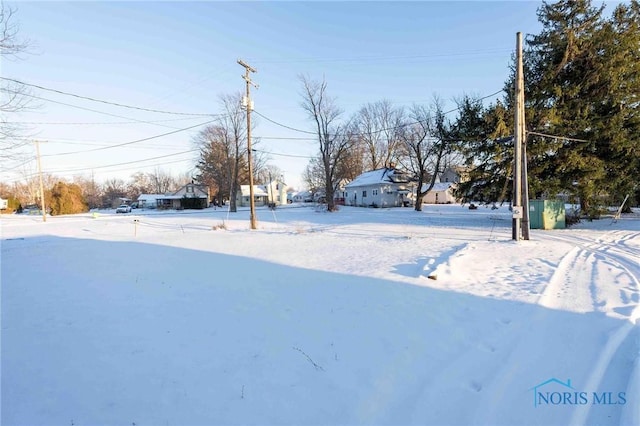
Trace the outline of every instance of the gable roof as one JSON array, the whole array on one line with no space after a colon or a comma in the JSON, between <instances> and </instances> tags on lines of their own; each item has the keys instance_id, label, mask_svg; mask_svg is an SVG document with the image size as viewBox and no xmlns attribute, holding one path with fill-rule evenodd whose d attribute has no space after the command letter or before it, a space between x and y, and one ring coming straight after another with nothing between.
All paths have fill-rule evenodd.
<instances>
[{"instance_id":1,"label":"gable roof","mask_svg":"<svg viewBox=\"0 0 640 426\"><path fill-rule=\"evenodd\" d=\"M454 182L442 182L438 183L435 183L433 187L430 191L431 192L443 192L449 190L453 185L454 187ZM429 185L424 183L421 189L423 192Z\"/></svg>"},{"instance_id":2,"label":"gable roof","mask_svg":"<svg viewBox=\"0 0 640 426\"><path fill-rule=\"evenodd\" d=\"M261 196L268 196L268 194L266 186L262 185L253 185L253 187L254 197ZM246 196L249 197L250 195L250 185L241 185L240 188L240 192L242 196Z\"/></svg>"},{"instance_id":3,"label":"gable roof","mask_svg":"<svg viewBox=\"0 0 640 426\"><path fill-rule=\"evenodd\" d=\"M381 168L383 169L378 169L361 174L345 186L345 188L368 186L379 184L392 184L409 183L411 180L407 174L394 168Z\"/></svg>"}]
</instances>

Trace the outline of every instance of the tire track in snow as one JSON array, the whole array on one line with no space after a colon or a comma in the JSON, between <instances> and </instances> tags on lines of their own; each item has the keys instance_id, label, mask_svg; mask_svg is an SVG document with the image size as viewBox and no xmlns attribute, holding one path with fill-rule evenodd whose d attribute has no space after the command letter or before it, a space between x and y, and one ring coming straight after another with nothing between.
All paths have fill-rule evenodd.
<instances>
[{"instance_id":1,"label":"tire track in snow","mask_svg":"<svg viewBox=\"0 0 640 426\"><path fill-rule=\"evenodd\" d=\"M638 305L640 265L639 255L631 242L640 236L637 232L610 232L595 240L577 236L538 235L539 239L554 239L572 244L576 246L564 255L538 300L539 305L549 308L536 310L530 316L522 318L526 325L512 341L513 347L508 353L499 355L503 361L502 368L484 381L484 393L471 410L474 424L588 424L640 424L640 413L635 398L640 390L640 367L637 363L640 309ZM577 386L586 391L607 391L600 386L619 386L616 391L627 391L627 405L610 407L607 412L600 407L592 410L589 404L538 409L526 402L533 394L525 389L552 377L563 374L569 377L557 377L564 380L570 377ZM502 412L502 407L517 405L521 408L516 413ZM636 358L633 374L629 375L629 360L632 356ZM628 306L626 311L612 310L617 303ZM618 326L611 318L623 321ZM523 360L528 360L529 365L523 365ZM607 316L593 315L604 312Z\"/></svg>"},{"instance_id":2,"label":"tire track in snow","mask_svg":"<svg viewBox=\"0 0 640 426\"><path fill-rule=\"evenodd\" d=\"M583 307L586 302L583 289L578 289L575 284L582 281L573 277L583 275L586 270L590 270L592 275L591 286L591 300L594 311L602 311L607 301L598 300L599 295L596 288L598 265L603 262L607 262L609 266L615 266L630 279L630 288L625 289L631 293L627 300L632 302L630 313L626 315L617 310L627 320L616 330L609 335L605 344L600 351L596 362L584 385L584 389L599 389L615 358L625 358L619 352L627 339L634 339L636 335L640 335L640 306L639 302L640 288L640 266L638 250L629 246L626 242L639 238L640 232L611 231L594 242L585 245L580 241L573 241L577 246L563 258L560 266L554 274L539 303L544 306L559 308L569 308L573 302L566 299L558 306L554 306L552 293L560 287L576 298ZM570 425L581 425L603 420L590 418L594 414L590 405L580 405L575 408L570 421ZM636 341L634 370L626 378L626 387L627 395L633 395L640 387L640 367L637 360L640 355ZM635 424L640 420L640 415L632 400L628 406L624 406L621 415L621 420L626 423ZM559 238L555 236L550 238L571 242L571 238ZM620 295L625 295L624 290L620 290ZM614 236L610 241L607 236Z\"/></svg>"}]
</instances>

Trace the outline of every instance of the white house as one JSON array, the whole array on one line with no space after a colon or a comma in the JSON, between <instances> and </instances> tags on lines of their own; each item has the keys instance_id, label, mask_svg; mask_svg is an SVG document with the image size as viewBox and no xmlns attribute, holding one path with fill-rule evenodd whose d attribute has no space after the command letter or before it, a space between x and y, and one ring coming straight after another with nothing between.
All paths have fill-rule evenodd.
<instances>
[{"instance_id":1,"label":"white house","mask_svg":"<svg viewBox=\"0 0 640 426\"><path fill-rule=\"evenodd\" d=\"M254 185L253 189L254 195L254 202L256 206L264 206L273 203L276 205L287 205L287 196L286 185L283 181L275 180L267 185ZM237 206L246 207L250 205L250 185L241 185L236 197L236 202Z\"/></svg>"},{"instance_id":2,"label":"white house","mask_svg":"<svg viewBox=\"0 0 640 426\"><path fill-rule=\"evenodd\" d=\"M345 200L345 205L371 207L394 207L406 205L410 203L413 181L407 173L393 168L382 168L361 174L345 186L343 191L338 195Z\"/></svg>"},{"instance_id":3,"label":"white house","mask_svg":"<svg viewBox=\"0 0 640 426\"><path fill-rule=\"evenodd\" d=\"M296 203L311 202L313 201L313 194L309 191L303 191L292 194L292 202Z\"/></svg>"},{"instance_id":4,"label":"white house","mask_svg":"<svg viewBox=\"0 0 640 426\"><path fill-rule=\"evenodd\" d=\"M468 176L469 168L464 166L450 166L445 169L439 176L439 181L443 183L449 182L453 183L457 183L464 182L468 180Z\"/></svg>"},{"instance_id":5,"label":"white house","mask_svg":"<svg viewBox=\"0 0 640 426\"><path fill-rule=\"evenodd\" d=\"M255 206L262 206L267 205L269 195L266 186L262 185L254 185L253 188L254 202ZM241 185L239 190L236 195L236 205L240 207L246 207L250 206L250 185Z\"/></svg>"},{"instance_id":6,"label":"white house","mask_svg":"<svg viewBox=\"0 0 640 426\"><path fill-rule=\"evenodd\" d=\"M439 183L435 183L432 189L425 195L423 199L423 203L430 204L446 204L457 203L458 201L452 192L455 188L455 182L441 182ZM425 183L422 188L423 192L429 186Z\"/></svg>"}]
</instances>

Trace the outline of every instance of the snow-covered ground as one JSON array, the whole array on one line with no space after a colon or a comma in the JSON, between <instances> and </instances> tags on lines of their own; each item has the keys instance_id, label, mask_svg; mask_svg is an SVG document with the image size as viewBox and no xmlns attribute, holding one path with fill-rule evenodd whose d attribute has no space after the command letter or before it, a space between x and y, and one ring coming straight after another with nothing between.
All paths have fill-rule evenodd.
<instances>
[{"instance_id":1,"label":"snow-covered ground","mask_svg":"<svg viewBox=\"0 0 640 426\"><path fill-rule=\"evenodd\" d=\"M567 230L531 231L531 241L512 242L510 212L481 208L475 212L459 206L425 206L425 210L344 208L332 214L297 206L258 211L258 230L249 230L248 211L230 214L223 210L89 214L47 218L24 215L1 216L1 425L163 425L282 424L495 425L640 424L640 216L586 222Z\"/></svg>"}]
</instances>

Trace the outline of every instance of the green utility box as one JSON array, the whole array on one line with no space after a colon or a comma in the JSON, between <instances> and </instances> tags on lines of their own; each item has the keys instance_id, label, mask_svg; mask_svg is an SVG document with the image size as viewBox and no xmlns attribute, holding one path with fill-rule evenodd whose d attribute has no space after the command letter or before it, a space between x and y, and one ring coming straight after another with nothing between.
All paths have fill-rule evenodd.
<instances>
[{"instance_id":1,"label":"green utility box","mask_svg":"<svg viewBox=\"0 0 640 426\"><path fill-rule=\"evenodd\" d=\"M565 213L565 209L564 202L560 200L529 200L529 209L530 229L543 229L547 230L552 229L562 229L566 228Z\"/></svg>"}]
</instances>

